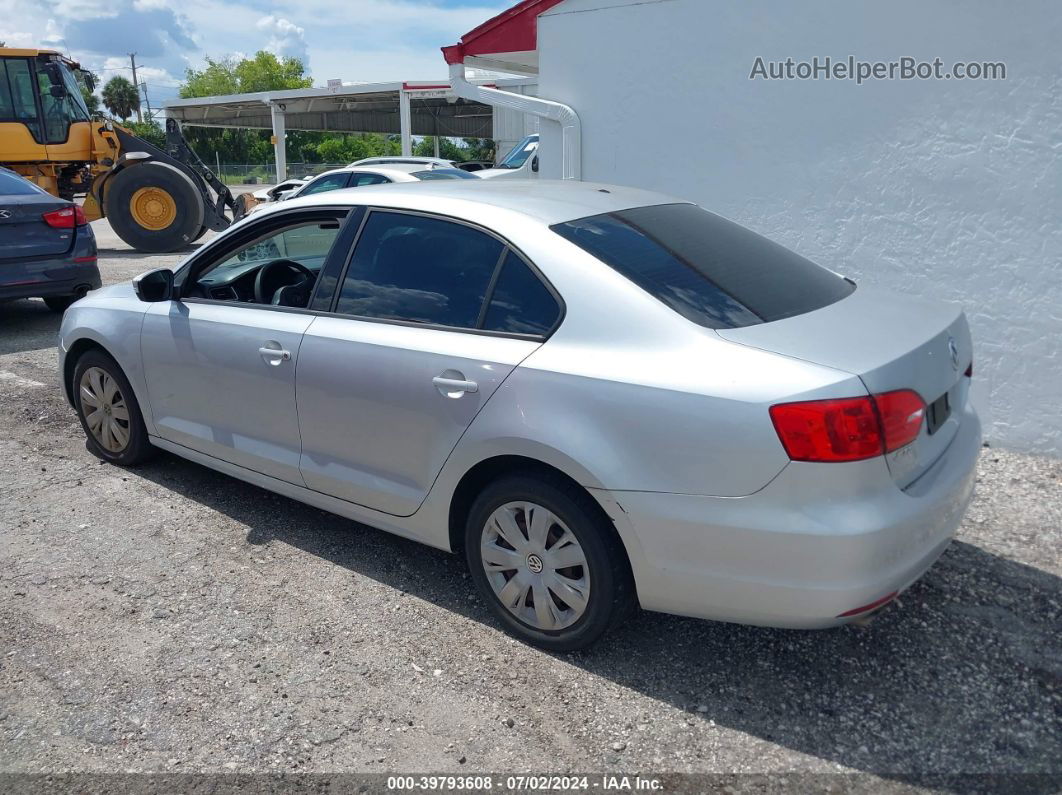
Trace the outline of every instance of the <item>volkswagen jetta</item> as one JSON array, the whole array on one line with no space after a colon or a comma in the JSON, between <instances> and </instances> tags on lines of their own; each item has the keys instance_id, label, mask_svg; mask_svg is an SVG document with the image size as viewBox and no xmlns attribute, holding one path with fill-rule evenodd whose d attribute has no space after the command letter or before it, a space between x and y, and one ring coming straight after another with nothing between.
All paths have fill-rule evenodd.
<instances>
[{"instance_id":1,"label":"volkswagen jetta","mask_svg":"<svg viewBox=\"0 0 1062 795\"><path fill-rule=\"evenodd\" d=\"M188 257L175 273L162 269L93 293L66 312L60 336L60 377L96 455L115 464L133 465L158 448L345 517L464 555L478 589L502 625L521 638L552 650L582 648L640 607L712 619L797 628L831 627L875 611L918 578L946 548L971 497L981 426L968 400L973 360L967 322L960 308L861 286L696 205L653 193L588 183L450 182L343 190L285 202L235 225Z\"/></svg>"}]
</instances>

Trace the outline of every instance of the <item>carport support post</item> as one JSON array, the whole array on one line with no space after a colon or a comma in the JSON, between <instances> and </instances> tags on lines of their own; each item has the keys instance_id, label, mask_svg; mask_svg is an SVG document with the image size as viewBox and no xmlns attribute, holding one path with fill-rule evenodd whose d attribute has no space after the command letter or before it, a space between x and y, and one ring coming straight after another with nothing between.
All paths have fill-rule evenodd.
<instances>
[{"instance_id":1,"label":"carport support post","mask_svg":"<svg viewBox=\"0 0 1062 795\"><path fill-rule=\"evenodd\" d=\"M412 155L411 118L410 94L403 87L399 92L400 127L401 139L401 154L408 157Z\"/></svg>"},{"instance_id":2,"label":"carport support post","mask_svg":"<svg viewBox=\"0 0 1062 795\"><path fill-rule=\"evenodd\" d=\"M286 138L284 105L276 103L270 103L276 170L276 181L279 183L287 178L286 167Z\"/></svg>"}]
</instances>

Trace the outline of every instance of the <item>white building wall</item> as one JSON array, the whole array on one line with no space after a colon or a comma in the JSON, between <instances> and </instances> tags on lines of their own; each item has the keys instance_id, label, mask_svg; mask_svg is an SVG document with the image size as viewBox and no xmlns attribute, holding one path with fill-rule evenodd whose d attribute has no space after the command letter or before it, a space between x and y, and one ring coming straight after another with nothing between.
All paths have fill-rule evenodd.
<instances>
[{"instance_id":1,"label":"white building wall","mask_svg":"<svg viewBox=\"0 0 1062 795\"><path fill-rule=\"evenodd\" d=\"M963 303L976 340L974 401L986 422L986 438L995 444L1062 455L1062 13L1062 3L1044 0L955 2L900 0L876 4L832 0L786 3L758 0L566 0L539 20L540 96L573 105L583 122L583 178L655 189L692 199L858 280ZM754 59L848 58L870 60L921 59L1005 61L1006 81L927 81L749 80ZM559 131L544 121L541 161L543 177L559 175Z\"/></svg>"}]
</instances>

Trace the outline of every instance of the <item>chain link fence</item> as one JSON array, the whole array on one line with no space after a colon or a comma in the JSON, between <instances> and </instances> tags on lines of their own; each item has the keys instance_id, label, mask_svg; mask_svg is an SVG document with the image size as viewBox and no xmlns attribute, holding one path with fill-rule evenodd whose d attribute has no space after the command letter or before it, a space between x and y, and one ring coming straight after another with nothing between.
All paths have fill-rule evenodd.
<instances>
[{"instance_id":1,"label":"chain link fence","mask_svg":"<svg viewBox=\"0 0 1062 795\"><path fill-rule=\"evenodd\" d=\"M275 164L223 164L214 167L220 179L227 185L271 185L277 183ZM314 176L326 170L344 167L347 163L289 163L287 165L287 174L289 178Z\"/></svg>"}]
</instances>

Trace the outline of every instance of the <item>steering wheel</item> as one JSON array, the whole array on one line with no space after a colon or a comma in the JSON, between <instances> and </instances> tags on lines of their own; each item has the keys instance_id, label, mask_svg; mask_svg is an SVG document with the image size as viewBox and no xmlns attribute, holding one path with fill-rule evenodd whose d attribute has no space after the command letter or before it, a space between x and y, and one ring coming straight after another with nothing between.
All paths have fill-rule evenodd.
<instances>
[{"instance_id":1,"label":"steering wheel","mask_svg":"<svg viewBox=\"0 0 1062 795\"><path fill-rule=\"evenodd\" d=\"M254 287L255 302L259 304L271 304L276 293L281 287L296 285L311 285L316 279L316 275L302 264L289 259L277 259L264 264L259 270L256 276ZM291 279L292 276L303 278Z\"/></svg>"}]
</instances>

